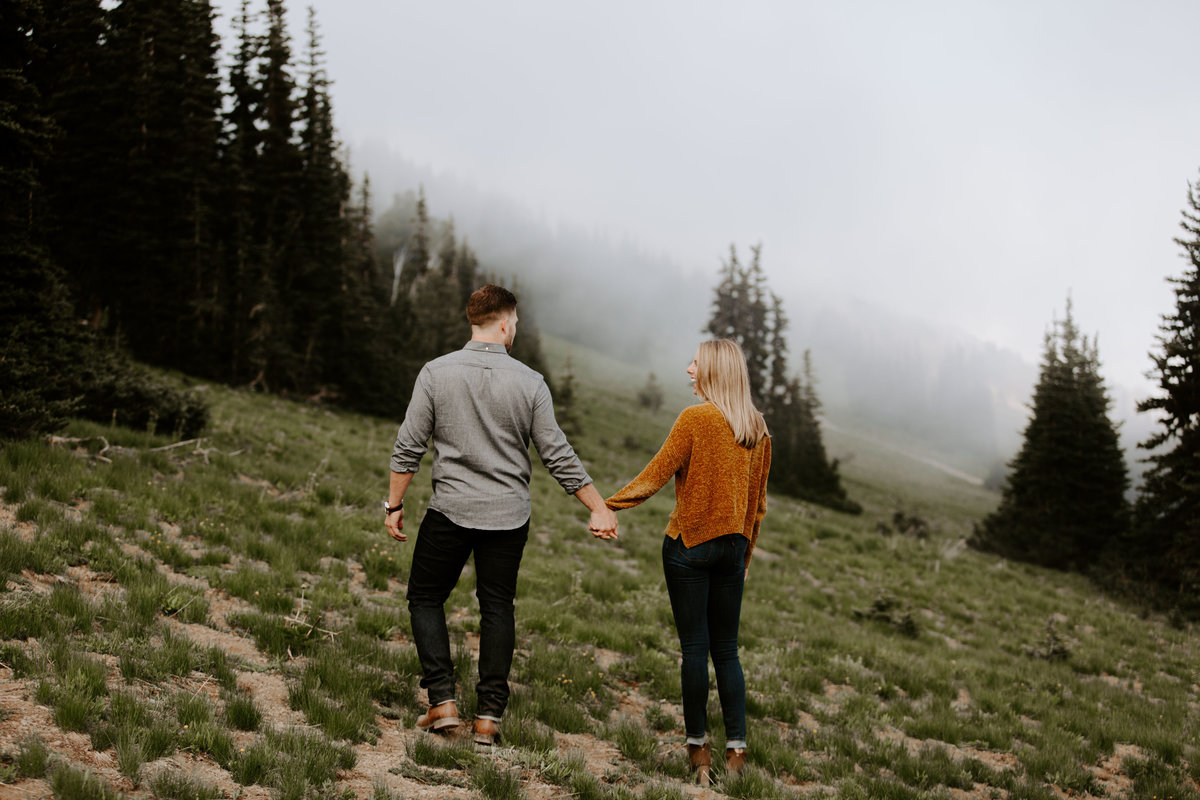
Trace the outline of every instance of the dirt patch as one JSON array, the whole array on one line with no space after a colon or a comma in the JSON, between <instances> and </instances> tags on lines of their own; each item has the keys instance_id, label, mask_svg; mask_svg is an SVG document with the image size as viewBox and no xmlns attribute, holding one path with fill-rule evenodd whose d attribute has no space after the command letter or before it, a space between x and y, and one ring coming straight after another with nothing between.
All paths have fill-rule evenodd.
<instances>
[{"instance_id":1,"label":"dirt patch","mask_svg":"<svg viewBox=\"0 0 1200 800\"><path fill-rule=\"evenodd\" d=\"M256 647L253 641L226 630L217 630L206 625L185 623L173 618L167 618L167 623L173 632L184 636L199 646L205 648L218 647L228 655L239 658L256 667L266 667L270 662Z\"/></svg>"},{"instance_id":2,"label":"dirt patch","mask_svg":"<svg viewBox=\"0 0 1200 800\"><path fill-rule=\"evenodd\" d=\"M965 757L976 760L995 771L1020 770L1020 760L1011 753L982 750L970 747L954 748Z\"/></svg>"},{"instance_id":3,"label":"dirt patch","mask_svg":"<svg viewBox=\"0 0 1200 800\"><path fill-rule=\"evenodd\" d=\"M942 747L954 760L973 759L996 771L1020 770L1020 763L1016 756L1010 753L987 751L969 747L960 747L933 739L916 739L893 727L877 728L873 731L877 738L898 743L904 746L910 755L914 755L925 747ZM969 796L987 796L986 795L967 795Z\"/></svg>"},{"instance_id":4,"label":"dirt patch","mask_svg":"<svg viewBox=\"0 0 1200 800\"><path fill-rule=\"evenodd\" d=\"M1132 692L1138 694L1142 694L1144 686L1141 681L1135 678L1131 679L1125 679L1103 672L1095 678L1110 686Z\"/></svg>"},{"instance_id":5,"label":"dirt patch","mask_svg":"<svg viewBox=\"0 0 1200 800\"><path fill-rule=\"evenodd\" d=\"M228 772L215 763L209 757L180 751L174 754L144 766L141 775L148 781L160 772L167 771L179 772L204 785L214 786L222 790L226 797L237 797L243 800L268 800L273 793L265 787L255 785L242 787L233 780Z\"/></svg>"},{"instance_id":6,"label":"dirt patch","mask_svg":"<svg viewBox=\"0 0 1200 800\"><path fill-rule=\"evenodd\" d=\"M36 528L31 522L18 522L16 518L17 504L9 504L0 502L0 530L12 530L18 538L27 543L32 541L36 534Z\"/></svg>"},{"instance_id":7,"label":"dirt patch","mask_svg":"<svg viewBox=\"0 0 1200 800\"><path fill-rule=\"evenodd\" d=\"M622 758L615 744L584 734L556 734L560 754L578 752L582 754L585 766L593 775L602 776Z\"/></svg>"},{"instance_id":8,"label":"dirt patch","mask_svg":"<svg viewBox=\"0 0 1200 800\"><path fill-rule=\"evenodd\" d=\"M835 684L827 680L823 680L823 693L825 697L830 703L829 709L836 711L840 704L840 700L844 695L856 693L855 687L850 684Z\"/></svg>"},{"instance_id":9,"label":"dirt patch","mask_svg":"<svg viewBox=\"0 0 1200 800\"><path fill-rule=\"evenodd\" d=\"M132 783L117 771L115 759L111 753L92 751L90 737L85 734L64 732L55 723L50 709L32 700L33 682L5 680L0 686L0 707L8 713L0 723L0 752L17 752L21 741L29 736L39 737L52 754L57 754L77 767L88 769L121 792L128 792L133 788ZM12 787L4 786L1 792L6 792ZM48 797L48 793L41 795L17 795Z\"/></svg>"},{"instance_id":10,"label":"dirt patch","mask_svg":"<svg viewBox=\"0 0 1200 800\"><path fill-rule=\"evenodd\" d=\"M367 743L356 747L357 762L354 768L344 773L338 782L339 788L350 788L356 797L368 797L372 796L374 781L381 781L394 793L401 797L417 800L437 800L441 798L472 798L475 794L469 789L443 785L427 785L388 772L405 762L409 745L414 737L421 734L414 730L401 727L396 721L380 720L381 733L374 745Z\"/></svg>"},{"instance_id":11,"label":"dirt patch","mask_svg":"<svg viewBox=\"0 0 1200 800\"><path fill-rule=\"evenodd\" d=\"M247 692L263 715L263 722L271 727L284 728L292 726L306 726L306 721L302 713L290 710L287 685L283 678L277 673L255 672L238 672L237 681L240 688Z\"/></svg>"},{"instance_id":12,"label":"dirt patch","mask_svg":"<svg viewBox=\"0 0 1200 800\"><path fill-rule=\"evenodd\" d=\"M625 654L619 652L598 647L593 650L595 662L599 668L607 672L616 664L620 663L626 658Z\"/></svg>"},{"instance_id":13,"label":"dirt patch","mask_svg":"<svg viewBox=\"0 0 1200 800\"><path fill-rule=\"evenodd\" d=\"M1145 752L1136 745L1116 743L1114 747L1114 753L1096 766L1090 768L1097 781L1103 789L1103 794L1112 797L1120 797L1129 796L1133 787L1133 781L1122 772L1125 761L1130 758L1139 759L1145 759Z\"/></svg>"}]
</instances>

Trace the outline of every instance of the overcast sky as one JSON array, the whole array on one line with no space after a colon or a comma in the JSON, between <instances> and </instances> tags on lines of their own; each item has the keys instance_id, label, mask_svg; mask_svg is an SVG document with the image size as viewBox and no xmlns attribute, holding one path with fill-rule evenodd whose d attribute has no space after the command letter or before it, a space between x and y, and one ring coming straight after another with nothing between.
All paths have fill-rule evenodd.
<instances>
[{"instance_id":1,"label":"overcast sky","mask_svg":"<svg viewBox=\"0 0 1200 800\"><path fill-rule=\"evenodd\" d=\"M323 32L340 136L350 147L384 141L399 155L518 201L549 219L630 239L711 280L730 243L764 245L764 262L772 287L855 297L1011 348L1036 362L1046 326L1070 290L1082 329L1100 335L1100 355L1110 382L1139 386L1160 316L1174 307L1166 277L1184 269L1173 242L1189 183L1200 175L1200 2L1018 1L753 2L516 0L509 2L312 0ZM304 40L305 5L288 0L291 29L298 51ZM221 0L217 9L225 18L239 3Z\"/></svg>"}]
</instances>

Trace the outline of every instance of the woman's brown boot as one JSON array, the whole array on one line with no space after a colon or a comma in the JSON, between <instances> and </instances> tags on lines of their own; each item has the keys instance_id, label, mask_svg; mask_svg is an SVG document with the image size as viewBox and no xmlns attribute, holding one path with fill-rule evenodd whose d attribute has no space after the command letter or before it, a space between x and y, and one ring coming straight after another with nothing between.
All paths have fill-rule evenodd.
<instances>
[{"instance_id":1,"label":"woman's brown boot","mask_svg":"<svg viewBox=\"0 0 1200 800\"><path fill-rule=\"evenodd\" d=\"M697 782L702 786L710 785L711 750L708 743L701 745L695 745L688 743L687 748L691 770L696 774Z\"/></svg>"},{"instance_id":2,"label":"woman's brown boot","mask_svg":"<svg viewBox=\"0 0 1200 800\"><path fill-rule=\"evenodd\" d=\"M739 748L730 748L725 750L726 766L726 773L730 775L736 774L744 768L746 763L746 753L745 749Z\"/></svg>"}]
</instances>

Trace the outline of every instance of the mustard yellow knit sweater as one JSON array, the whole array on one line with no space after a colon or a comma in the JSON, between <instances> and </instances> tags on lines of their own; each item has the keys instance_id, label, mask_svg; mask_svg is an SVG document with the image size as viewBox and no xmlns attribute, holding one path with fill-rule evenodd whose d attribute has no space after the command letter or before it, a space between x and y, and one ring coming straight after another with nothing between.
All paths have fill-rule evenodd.
<instances>
[{"instance_id":1,"label":"mustard yellow knit sweater","mask_svg":"<svg viewBox=\"0 0 1200 800\"><path fill-rule=\"evenodd\" d=\"M732 430L719 409L707 402L683 409L662 447L640 474L605 502L614 510L627 509L642 503L658 491L674 475L676 503L665 532L670 538L680 538L688 548L729 533L740 533L749 540L744 563L749 565L766 507L766 486L771 460L770 437L765 437L751 450L735 442Z\"/></svg>"}]
</instances>

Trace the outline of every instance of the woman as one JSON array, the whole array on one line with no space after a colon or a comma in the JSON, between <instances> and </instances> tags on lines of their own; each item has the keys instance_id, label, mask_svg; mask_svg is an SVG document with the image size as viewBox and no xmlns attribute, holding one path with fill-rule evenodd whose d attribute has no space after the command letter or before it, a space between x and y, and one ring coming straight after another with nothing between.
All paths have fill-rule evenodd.
<instances>
[{"instance_id":1,"label":"woman","mask_svg":"<svg viewBox=\"0 0 1200 800\"><path fill-rule=\"evenodd\" d=\"M745 764L746 731L744 678L736 648L743 586L766 506L766 485L771 459L771 445L763 415L755 408L750 394L746 360L740 347L729 339L701 343L688 370L696 395L706 402L683 409L661 449L637 477L605 502L615 511L630 508L650 498L674 476L676 504L666 528L663 549L664 572L682 652L681 681L689 761L701 784L708 785L711 756L707 740L708 657L711 653L726 732L726 770L737 773Z\"/></svg>"}]
</instances>

